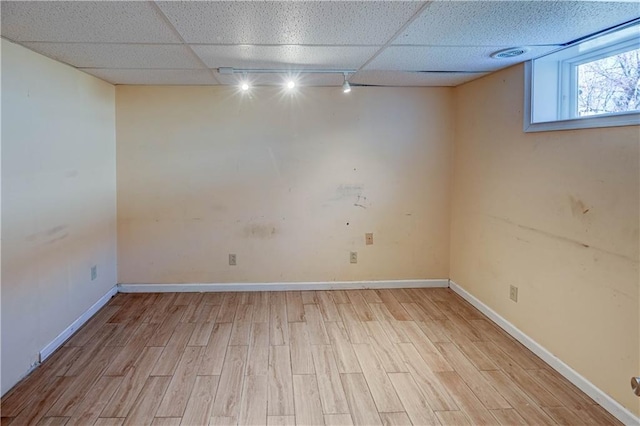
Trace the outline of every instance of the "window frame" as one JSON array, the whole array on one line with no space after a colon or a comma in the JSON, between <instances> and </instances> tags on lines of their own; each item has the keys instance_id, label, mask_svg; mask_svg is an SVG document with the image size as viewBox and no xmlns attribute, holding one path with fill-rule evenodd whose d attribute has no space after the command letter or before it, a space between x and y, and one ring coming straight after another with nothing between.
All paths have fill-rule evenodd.
<instances>
[{"instance_id":1,"label":"window frame","mask_svg":"<svg viewBox=\"0 0 640 426\"><path fill-rule=\"evenodd\" d=\"M523 132L534 132L620 126L640 125L640 111L629 111L614 113L600 114L581 117L577 115L577 92L578 88L577 67L582 64L638 48L640 42L634 37L628 36L601 46L597 46L580 53L572 54L572 49L574 50L583 43L629 28L640 25L640 18L627 24L583 40L539 58L525 62L525 84ZM556 69L551 72L555 74L557 81L549 83L552 89L546 89L545 96L549 98L555 96L555 105L550 106L552 112L555 107L555 114L565 118L554 119L547 121L533 121L533 113L536 106L534 96L536 89L534 74L537 59L541 59L551 55L561 56L557 61L548 61L557 64ZM545 101L538 101L538 107ZM554 66L547 63L546 68Z\"/></svg>"}]
</instances>

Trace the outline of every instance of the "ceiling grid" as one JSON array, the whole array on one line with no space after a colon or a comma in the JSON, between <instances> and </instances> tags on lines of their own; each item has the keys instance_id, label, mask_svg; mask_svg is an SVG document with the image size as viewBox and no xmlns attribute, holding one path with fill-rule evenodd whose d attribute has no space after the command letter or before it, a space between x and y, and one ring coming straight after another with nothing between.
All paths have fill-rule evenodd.
<instances>
[{"instance_id":1,"label":"ceiling grid","mask_svg":"<svg viewBox=\"0 0 640 426\"><path fill-rule=\"evenodd\" d=\"M291 70L357 70L348 80L354 85L393 86L455 86L511 65L544 55L571 41L640 17L640 4L636 1L464 1L435 0L431 1L120 1L1 1L2 37L115 84L229 85L238 83L239 74L221 75L218 68ZM314 86L342 86L343 77L335 74L302 74L300 84ZM529 50L522 56L500 60L489 57L494 51L525 45ZM256 84L272 85L281 84L283 77L275 73L256 76Z\"/></svg>"}]
</instances>

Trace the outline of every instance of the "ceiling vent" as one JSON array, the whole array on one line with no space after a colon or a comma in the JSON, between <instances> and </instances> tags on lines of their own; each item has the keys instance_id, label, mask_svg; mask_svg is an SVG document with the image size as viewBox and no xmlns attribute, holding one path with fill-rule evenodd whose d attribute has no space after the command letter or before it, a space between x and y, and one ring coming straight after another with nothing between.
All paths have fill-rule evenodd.
<instances>
[{"instance_id":1,"label":"ceiling vent","mask_svg":"<svg viewBox=\"0 0 640 426\"><path fill-rule=\"evenodd\" d=\"M493 52L490 56L495 59L507 59L519 56L529 51L529 48L525 47L513 47Z\"/></svg>"}]
</instances>

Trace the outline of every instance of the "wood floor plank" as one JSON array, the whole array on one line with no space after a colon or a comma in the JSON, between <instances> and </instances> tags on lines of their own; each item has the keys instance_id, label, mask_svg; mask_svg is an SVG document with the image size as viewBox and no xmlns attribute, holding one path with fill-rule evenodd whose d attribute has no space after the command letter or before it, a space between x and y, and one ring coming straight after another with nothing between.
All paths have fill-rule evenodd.
<instances>
[{"instance_id":1,"label":"wood floor plank","mask_svg":"<svg viewBox=\"0 0 640 426\"><path fill-rule=\"evenodd\" d=\"M180 322L186 310L186 306L182 305L173 305L168 308L168 313L157 329L153 337L147 342L147 346L166 346L173 334L177 326Z\"/></svg>"},{"instance_id":2,"label":"wood floor plank","mask_svg":"<svg viewBox=\"0 0 640 426\"><path fill-rule=\"evenodd\" d=\"M193 346L195 347L186 347L182 355L159 407L156 413L156 417L182 417L186 407L195 382L202 351L201 347Z\"/></svg>"},{"instance_id":3,"label":"wood floor plank","mask_svg":"<svg viewBox=\"0 0 640 426\"><path fill-rule=\"evenodd\" d=\"M327 292L331 297L333 300L335 304L350 303L350 302L345 290L335 290ZM326 318L325 321L327 321Z\"/></svg>"},{"instance_id":4,"label":"wood floor plank","mask_svg":"<svg viewBox=\"0 0 640 426\"><path fill-rule=\"evenodd\" d=\"M493 388L473 365L453 343L439 343L437 346L442 354L458 373L464 377L466 382L475 394L482 402L487 409L512 408L504 398Z\"/></svg>"},{"instance_id":5,"label":"wood floor plank","mask_svg":"<svg viewBox=\"0 0 640 426\"><path fill-rule=\"evenodd\" d=\"M347 294L352 305L360 321L366 322L367 321L373 321L375 318L373 313L370 309L366 301L362 295L358 290L348 290Z\"/></svg>"},{"instance_id":6,"label":"wood floor plank","mask_svg":"<svg viewBox=\"0 0 640 426\"><path fill-rule=\"evenodd\" d=\"M248 350L248 346L229 346L226 353L213 406L212 416L225 417L234 417L238 419L242 394L244 375Z\"/></svg>"},{"instance_id":7,"label":"wood floor plank","mask_svg":"<svg viewBox=\"0 0 640 426\"><path fill-rule=\"evenodd\" d=\"M324 321L341 321L334 299L337 293L328 291L317 291L318 305ZM348 303L348 300L344 303Z\"/></svg>"},{"instance_id":8,"label":"wood floor plank","mask_svg":"<svg viewBox=\"0 0 640 426\"><path fill-rule=\"evenodd\" d=\"M354 350L361 366L365 378L379 412L393 412L405 410L399 399L397 394L382 365L376 355L371 345L359 344L354 345Z\"/></svg>"},{"instance_id":9,"label":"wood floor plank","mask_svg":"<svg viewBox=\"0 0 640 426\"><path fill-rule=\"evenodd\" d=\"M268 376L246 376L242 396L242 402L239 420L239 425L264 425L267 421L267 411L268 403L267 399L268 391Z\"/></svg>"},{"instance_id":10,"label":"wood floor plank","mask_svg":"<svg viewBox=\"0 0 640 426\"><path fill-rule=\"evenodd\" d=\"M516 409L499 409L497 410L490 410L491 414L496 418L500 425L506 426L519 425L528 425L529 423L522 418Z\"/></svg>"},{"instance_id":11,"label":"wood floor plank","mask_svg":"<svg viewBox=\"0 0 640 426\"><path fill-rule=\"evenodd\" d=\"M413 424L426 425L436 425L439 423L427 399L418 387L412 377L410 373L389 373L388 375L405 409L405 411Z\"/></svg>"},{"instance_id":12,"label":"wood floor plank","mask_svg":"<svg viewBox=\"0 0 640 426\"><path fill-rule=\"evenodd\" d=\"M232 296L232 293L225 293L223 301L216 318L216 323L230 323L234 320L238 304L239 304L238 300Z\"/></svg>"},{"instance_id":13,"label":"wood floor plank","mask_svg":"<svg viewBox=\"0 0 640 426\"><path fill-rule=\"evenodd\" d=\"M381 289L383 290L375 290L375 291L396 320L401 321L408 321L412 319L408 313L404 309L394 296L391 290Z\"/></svg>"},{"instance_id":14,"label":"wood floor plank","mask_svg":"<svg viewBox=\"0 0 640 426\"><path fill-rule=\"evenodd\" d=\"M295 416L291 415L292 416L268 416L267 419L267 425L270 426L295 426Z\"/></svg>"},{"instance_id":15,"label":"wood floor plank","mask_svg":"<svg viewBox=\"0 0 640 426\"><path fill-rule=\"evenodd\" d=\"M354 425L361 425L365 426L382 425L382 422L366 381L363 374L359 373L353 373L351 374L342 374L341 378L344 388L345 395L349 406L352 419Z\"/></svg>"},{"instance_id":16,"label":"wood floor plank","mask_svg":"<svg viewBox=\"0 0 640 426\"><path fill-rule=\"evenodd\" d=\"M69 418L70 417L43 417L37 424L37 426L63 426L67 424L68 424ZM82 423L85 424L87 423Z\"/></svg>"},{"instance_id":17,"label":"wood floor plank","mask_svg":"<svg viewBox=\"0 0 640 426\"><path fill-rule=\"evenodd\" d=\"M268 394L268 416L284 416L295 415L293 394L291 364L290 361L290 351L288 346L270 346L269 365Z\"/></svg>"},{"instance_id":18,"label":"wood floor plank","mask_svg":"<svg viewBox=\"0 0 640 426\"><path fill-rule=\"evenodd\" d=\"M120 386L123 379L122 377L102 376L90 390L71 414L71 417L64 424L81 426L95 423L98 418L118 387Z\"/></svg>"},{"instance_id":19,"label":"wood floor plank","mask_svg":"<svg viewBox=\"0 0 640 426\"><path fill-rule=\"evenodd\" d=\"M414 379L421 390L427 397L432 408L437 411L452 411L459 409L454 399L449 394L446 389L439 381L437 377L421 356L413 344L398 344L399 352L406 363Z\"/></svg>"},{"instance_id":20,"label":"wood floor plank","mask_svg":"<svg viewBox=\"0 0 640 426\"><path fill-rule=\"evenodd\" d=\"M94 317L90 319L87 323L64 344L64 346L83 346L89 343L92 338L98 331L121 307L119 306L105 306L98 311Z\"/></svg>"},{"instance_id":21,"label":"wood floor plank","mask_svg":"<svg viewBox=\"0 0 640 426\"><path fill-rule=\"evenodd\" d=\"M180 426L182 419L183 418L165 418L157 417L152 421L151 426ZM208 424L206 423L201 423L204 424Z\"/></svg>"},{"instance_id":22,"label":"wood floor plank","mask_svg":"<svg viewBox=\"0 0 640 426\"><path fill-rule=\"evenodd\" d=\"M47 412L47 416L56 417L66 417L72 415L73 411L93 385L98 381L106 367L111 363L114 358L117 348L105 346L103 350L97 353L95 359L87 365L86 369L81 374L77 375L68 387L58 389L58 393L59 397Z\"/></svg>"},{"instance_id":23,"label":"wood floor plank","mask_svg":"<svg viewBox=\"0 0 640 426\"><path fill-rule=\"evenodd\" d=\"M214 375L219 376L221 373L229 339L231 334L232 324L230 323L216 323L213 328L207 345L204 350L198 373L198 375Z\"/></svg>"},{"instance_id":24,"label":"wood floor plank","mask_svg":"<svg viewBox=\"0 0 640 426\"><path fill-rule=\"evenodd\" d=\"M222 426L235 426L239 423L236 417L225 417L213 416L210 420L209 425Z\"/></svg>"},{"instance_id":25,"label":"wood floor plank","mask_svg":"<svg viewBox=\"0 0 640 426\"><path fill-rule=\"evenodd\" d=\"M339 373L358 373L362 372L361 368L349 339L346 329L342 322L327 322L326 327L334 353Z\"/></svg>"},{"instance_id":26,"label":"wood floor plank","mask_svg":"<svg viewBox=\"0 0 640 426\"><path fill-rule=\"evenodd\" d=\"M286 291L287 318L288 322L301 322L305 321L305 315L302 298L300 292L294 291Z\"/></svg>"},{"instance_id":27,"label":"wood floor plank","mask_svg":"<svg viewBox=\"0 0 640 426\"><path fill-rule=\"evenodd\" d=\"M331 346L327 345L314 345L311 347L313 356L314 367L317 379L321 402L324 414L337 414L348 413L348 409L340 376Z\"/></svg>"},{"instance_id":28,"label":"wood floor plank","mask_svg":"<svg viewBox=\"0 0 640 426\"><path fill-rule=\"evenodd\" d=\"M307 323L301 322L291 322L288 324L289 328L290 345L291 357L291 367L293 375L300 374L314 374L313 356L312 356Z\"/></svg>"},{"instance_id":29,"label":"wood floor plank","mask_svg":"<svg viewBox=\"0 0 640 426\"><path fill-rule=\"evenodd\" d=\"M422 357L429 366L432 371L453 371L453 367L451 365L440 352L437 348L422 331L416 323L412 321L405 321L399 323L409 340L420 353Z\"/></svg>"},{"instance_id":30,"label":"wood floor plank","mask_svg":"<svg viewBox=\"0 0 640 426\"><path fill-rule=\"evenodd\" d=\"M396 372L408 372L407 368L399 354L394 344L390 341L381 325L378 321L370 321L365 324L368 329L369 337L373 347L387 373Z\"/></svg>"},{"instance_id":31,"label":"wood floor plank","mask_svg":"<svg viewBox=\"0 0 640 426\"><path fill-rule=\"evenodd\" d=\"M384 426L409 426L413 425L406 412L394 412L392 413L380 413L381 420Z\"/></svg>"},{"instance_id":32,"label":"wood floor plank","mask_svg":"<svg viewBox=\"0 0 640 426\"><path fill-rule=\"evenodd\" d=\"M579 425L583 423L582 419L573 412L573 411L566 407L546 407L542 409L549 415L549 416L553 418L556 423L560 425Z\"/></svg>"},{"instance_id":33,"label":"wood floor plank","mask_svg":"<svg viewBox=\"0 0 640 426\"><path fill-rule=\"evenodd\" d=\"M359 320L357 315L351 304L339 304L338 307L342 321L348 334L350 342L353 344L359 343L360 344L365 344L369 343L368 333L364 324Z\"/></svg>"},{"instance_id":34,"label":"wood floor plank","mask_svg":"<svg viewBox=\"0 0 640 426\"><path fill-rule=\"evenodd\" d=\"M558 375L558 374L547 369L536 370L527 370L528 374L541 386L543 386L547 389L566 407L572 409L583 409L589 407L594 402L580 392L577 387Z\"/></svg>"},{"instance_id":35,"label":"wood floor plank","mask_svg":"<svg viewBox=\"0 0 640 426\"><path fill-rule=\"evenodd\" d=\"M254 323L253 322L249 340L249 348L246 372L244 373L248 376L259 375L268 375L269 345L269 327L268 323L259 322L261 323Z\"/></svg>"},{"instance_id":36,"label":"wood floor plank","mask_svg":"<svg viewBox=\"0 0 640 426\"><path fill-rule=\"evenodd\" d=\"M270 345L289 345L289 339L287 321L286 304L282 303L283 304L272 304L270 307Z\"/></svg>"},{"instance_id":37,"label":"wood floor plank","mask_svg":"<svg viewBox=\"0 0 640 426\"><path fill-rule=\"evenodd\" d=\"M519 388L504 372L490 370L482 373L495 389L497 389L500 393L509 403L513 407L517 410L520 415L527 423L543 425L549 425L554 423L552 419L531 399L527 395L524 391Z\"/></svg>"},{"instance_id":38,"label":"wood floor plank","mask_svg":"<svg viewBox=\"0 0 640 426\"><path fill-rule=\"evenodd\" d=\"M211 321L203 322L196 323L194 330L186 346L207 346L213 330L215 323Z\"/></svg>"},{"instance_id":39,"label":"wood floor plank","mask_svg":"<svg viewBox=\"0 0 640 426\"><path fill-rule=\"evenodd\" d=\"M101 417L126 417L127 415L147 381L155 364L160 358L163 348L157 347L145 347L142 351L133 368L130 369L124 377L120 386L101 413Z\"/></svg>"},{"instance_id":40,"label":"wood floor plank","mask_svg":"<svg viewBox=\"0 0 640 426\"><path fill-rule=\"evenodd\" d=\"M310 343L311 344L317 344L322 345L329 344L329 340L324 321L318 305L308 304L304 306L304 310Z\"/></svg>"},{"instance_id":41,"label":"wood floor plank","mask_svg":"<svg viewBox=\"0 0 640 426\"><path fill-rule=\"evenodd\" d=\"M173 375L182 354L186 347L195 328L195 323L179 323L176 327L173 334L165 347L151 374L155 376L168 376Z\"/></svg>"},{"instance_id":42,"label":"wood floor plank","mask_svg":"<svg viewBox=\"0 0 640 426\"><path fill-rule=\"evenodd\" d=\"M375 291L371 289L364 289L362 290L358 290L359 294L363 297L367 304L382 304L383 302Z\"/></svg>"},{"instance_id":43,"label":"wood floor plank","mask_svg":"<svg viewBox=\"0 0 640 426\"><path fill-rule=\"evenodd\" d=\"M317 381L315 375L293 375L294 400L295 408L295 417L297 425L324 425L324 418L319 394Z\"/></svg>"},{"instance_id":44,"label":"wood floor plank","mask_svg":"<svg viewBox=\"0 0 640 426\"><path fill-rule=\"evenodd\" d=\"M434 372L440 382L444 385L448 392L453 398L460 409L469 419L472 424L477 425L494 425L496 420L477 397L466 384L457 372L453 371L447 371L443 372Z\"/></svg>"},{"instance_id":45,"label":"wood floor plank","mask_svg":"<svg viewBox=\"0 0 640 426\"><path fill-rule=\"evenodd\" d=\"M465 336L453 322L446 322L444 325L444 331L460 350L478 370L497 370L498 368L496 364L488 357L470 340Z\"/></svg>"},{"instance_id":46,"label":"wood floor plank","mask_svg":"<svg viewBox=\"0 0 640 426\"><path fill-rule=\"evenodd\" d=\"M300 291L302 300L303 305L304 304L317 304L318 302L316 291Z\"/></svg>"},{"instance_id":47,"label":"wood floor plank","mask_svg":"<svg viewBox=\"0 0 640 426\"><path fill-rule=\"evenodd\" d=\"M203 425L207 424L211 416L213 403L219 380L219 376L197 376L190 395L182 418L178 418L178 423L186 426L191 425Z\"/></svg>"},{"instance_id":48,"label":"wood floor plank","mask_svg":"<svg viewBox=\"0 0 640 426\"><path fill-rule=\"evenodd\" d=\"M324 414L324 424L327 426L352 426L353 422L350 414Z\"/></svg>"},{"instance_id":49,"label":"wood floor plank","mask_svg":"<svg viewBox=\"0 0 640 426\"><path fill-rule=\"evenodd\" d=\"M253 305L249 304L239 304L237 308L235 317L234 318L234 322L252 322L253 312Z\"/></svg>"},{"instance_id":50,"label":"wood floor plank","mask_svg":"<svg viewBox=\"0 0 640 426\"><path fill-rule=\"evenodd\" d=\"M133 404L131 410L128 414L123 424L126 426L136 426L149 425L153 422L157 409L160 404L171 378L166 376L149 376L145 384L138 397Z\"/></svg>"},{"instance_id":51,"label":"wood floor plank","mask_svg":"<svg viewBox=\"0 0 640 426\"><path fill-rule=\"evenodd\" d=\"M50 408L59 397L61 392L70 387L74 381L74 378L61 376L63 377L54 377L49 380L46 386L42 389L42 393L33 398L29 402L12 421L12 425L19 425L36 424L46 415L50 417L66 417L59 415L49 415Z\"/></svg>"},{"instance_id":52,"label":"wood floor plank","mask_svg":"<svg viewBox=\"0 0 640 426\"><path fill-rule=\"evenodd\" d=\"M456 426L471 425L471 424L468 418L463 412L459 411L436 411L435 413L438 419L442 425L454 425Z\"/></svg>"},{"instance_id":53,"label":"wood floor plank","mask_svg":"<svg viewBox=\"0 0 640 426\"><path fill-rule=\"evenodd\" d=\"M476 345L486 354L500 366L501 370L505 372L514 383L520 387L537 405L549 407L562 406L561 402L543 386L539 385L538 382L523 369L512 360L499 348L492 342L477 342Z\"/></svg>"},{"instance_id":54,"label":"wood floor plank","mask_svg":"<svg viewBox=\"0 0 640 426\"><path fill-rule=\"evenodd\" d=\"M269 292L253 292L252 295L252 303L254 307L253 312L252 322L257 323L265 322L269 322L269 316L270 312L269 303Z\"/></svg>"},{"instance_id":55,"label":"wood floor plank","mask_svg":"<svg viewBox=\"0 0 640 426\"><path fill-rule=\"evenodd\" d=\"M124 422L125 418L98 418L98 419L94 424L94 426L121 426Z\"/></svg>"},{"instance_id":56,"label":"wood floor plank","mask_svg":"<svg viewBox=\"0 0 640 426\"><path fill-rule=\"evenodd\" d=\"M245 346L249 344L249 340L251 327L252 322L234 322L232 325L232 329L231 334L228 345L233 346L243 345ZM250 305L239 305L242 306L252 306Z\"/></svg>"},{"instance_id":57,"label":"wood floor plank","mask_svg":"<svg viewBox=\"0 0 640 426\"><path fill-rule=\"evenodd\" d=\"M104 372L105 375L122 376L134 363L147 343L154 334L157 328L157 324L147 323L141 323L134 333L131 340L125 345L123 349L118 352L114 359Z\"/></svg>"},{"instance_id":58,"label":"wood floor plank","mask_svg":"<svg viewBox=\"0 0 640 426\"><path fill-rule=\"evenodd\" d=\"M1 405L2 417L9 418L14 418L29 404L35 403L34 400L40 397L44 393L44 389L49 385L51 379L57 376L64 376L69 367L77 360L81 353L82 347L62 347L55 352L49 359L8 392L2 399Z\"/></svg>"}]
</instances>

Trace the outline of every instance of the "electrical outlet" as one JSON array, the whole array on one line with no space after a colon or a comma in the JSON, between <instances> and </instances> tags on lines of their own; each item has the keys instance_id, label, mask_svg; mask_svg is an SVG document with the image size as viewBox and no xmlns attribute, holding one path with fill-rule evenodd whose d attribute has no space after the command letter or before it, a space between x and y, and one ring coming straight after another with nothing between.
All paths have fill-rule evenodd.
<instances>
[{"instance_id":1,"label":"electrical outlet","mask_svg":"<svg viewBox=\"0 0 640 426\"><path fill-rule=\"evenodd\" d=\"M510 288L510 299L517 303L518 300L518 287L511 285Z\"/></svg>"},{"instance_id":2,"label":"electrical outlet","mask_svg":"<svg viewBox=\"0 0 640 426\"><path fill-rule=\"evenodd\" d=\"M97 265L95 265L91 267L91 279L92 281L97 279Z\"/></svg>"},{"instance_id":3,"label":"electrical outlet","mask_svg":"<svg viewBox=\"0 0 640 426\"><path fill-rule=\"evenodd\" d=\"M350 263L354 264L357 263L357 252L350 252Z\"/></svg>"},{"instance_id":4,"label":"electrical outlet","mask_svg":"<svg viewBox=\"0 0 640 426\"><path fill-rule=\"evenodd\" d=\"M236 265L236 254L229 254L229 265L234 266Z\"/></svg>"},{"instance_id":5,"label":"electrical outlet","mask_svg":"<svg viewBox=\"0 0 640 426\"><path fill-rule=\"evenodd\" d=\"M373 243L373 233L366 233L365 236L366 245L372 245Z\"/></svg>"}]
</instances>

